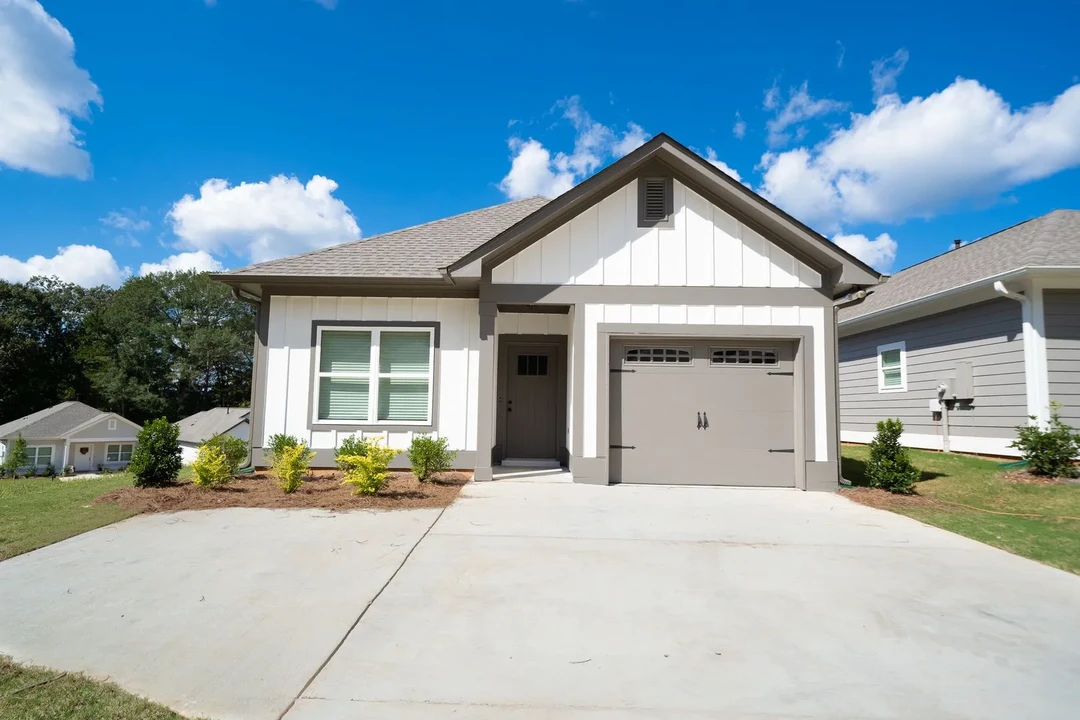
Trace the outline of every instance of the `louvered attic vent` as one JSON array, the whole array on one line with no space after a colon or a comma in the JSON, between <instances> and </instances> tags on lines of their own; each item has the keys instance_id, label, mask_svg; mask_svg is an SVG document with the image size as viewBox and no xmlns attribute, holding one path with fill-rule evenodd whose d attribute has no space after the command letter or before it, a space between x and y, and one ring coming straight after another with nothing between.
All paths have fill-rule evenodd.
<instances>
[{"instance_id":1,"label":"louvered attic vent","mask_svg":"<svg viewBox=\"0 0 1080 720\"><path fill-rule=\"evenodd\" d=\"M639 180L638 206L639 212L639 227L670 226L673 212L673 182L671 177L644 177Z\"/></svg>"}]
</instances>

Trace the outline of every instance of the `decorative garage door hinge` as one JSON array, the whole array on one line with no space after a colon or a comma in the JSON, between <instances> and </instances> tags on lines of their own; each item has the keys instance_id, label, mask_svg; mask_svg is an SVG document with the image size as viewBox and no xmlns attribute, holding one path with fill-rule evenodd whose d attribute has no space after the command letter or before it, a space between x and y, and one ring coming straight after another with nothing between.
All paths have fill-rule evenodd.
<instances>
[{"instance_id":1,"label":"decorative garage door hinge","mask_svg":"<svg viewBox=\"0 0 1080 720\"><path fill-rule=\"evenodd\" d=\"M620 445L610 445L609 448L612 449L629 449L631 450L636 449L636 446Z\"/></svg>"},{"instance_id":2,"label":"decorative garage door hinge","mask_svg":"<svg viewBox=\"0 0 1080 720\"><path fill-rule=\"evenodd\" d=\"M796 451L792 448L793 449L769 449L768 452L771 453L793 453Z\"/></svg>"},{"instance_id":3,"label":"decorative garage door hinge","mask_svg":"<svg viewBox=\"0 0 1080 720\"><path fill-rule=\"evenodd\" d=\"M766 375L789 376L793 376L795 372L791 371L769 371Z\"/></svg>"}]
</instances>

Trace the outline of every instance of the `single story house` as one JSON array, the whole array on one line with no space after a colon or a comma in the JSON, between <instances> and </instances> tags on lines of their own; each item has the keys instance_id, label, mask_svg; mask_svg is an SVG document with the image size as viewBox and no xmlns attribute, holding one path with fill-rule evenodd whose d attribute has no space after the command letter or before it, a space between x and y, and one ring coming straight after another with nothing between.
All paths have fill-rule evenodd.
<instances>
[{"instance_id":1,"label":"single story house","mask_svg":"<svg viewBox=\"0 0 1080 720\"><path fill-rule=\"evenodd\" d=\"M839 303L841 440L864 443L873 437L877 420L896 417L905 423L904 444L911 447L1008 456L1020 454L1009 446L1016 438L1016 427L1027 424L1031 415L1044 424L1049 418L1051 401L1061 402L1063 420L1080 428L1080 210L1058 210L962 246L904 270L851 301Z\"/></svg>"},{"instance_id":2,"label":"single story house","mask_svg":"<svg viewBox=\"0 0 1080 720\"><path fill-rule=\"evenodd\" d=\"M90 472L102 467L118 469L128 466L141 427L115 413L102 411L77 401L67 401L0 425L0 460L20 434L27 443L30 460L29 465L40 471L51 465L59 474L67 466L73 466L76 472Z\"/></svg>"},{"instance_id":3,"label":"single story house","mask_svg":"<svg viewBox=\"0 0 1080 720\"><path fill-rule=\"evenodd\" d=\"M476 480L491 480L494 466L528 462L567 466L575 482L765 485L830 491L839 485L834 298L880 281L876 272L663 133L554 200L534 196L374 237L218 274L238 296L258 305L251 422L257 464L271 435L284 432L306 441L315 451L315 466L332 466L334 449L347 435L377 436L401 450L420 432L447 437L461 468L473 469Z\"/></svg>"},{"instance_id":4,"label":"single story house","mask_svg":"<svg viewBox=\"0 0 1080 720\"><path fill-rule=\"evenodd\" d=\"M215 407L192 415L177 422L182 459L184 463L191 463L196 459L199 446L217 435L229 434L249 443L250 431L249 408Z\"/></svg>"}]
</instances>

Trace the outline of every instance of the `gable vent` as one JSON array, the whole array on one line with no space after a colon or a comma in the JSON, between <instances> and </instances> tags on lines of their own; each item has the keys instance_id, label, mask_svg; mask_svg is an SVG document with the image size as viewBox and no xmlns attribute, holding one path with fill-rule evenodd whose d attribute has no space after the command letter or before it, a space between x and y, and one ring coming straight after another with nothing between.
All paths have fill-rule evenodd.
<instances>
[{"instance_id":1,"label":"gable vent","mask_svg":"<svg viewBox=\"0 0 1080 720\"><path fill-rule=\"evenodd\" d=\"M638 206L639 210L639 227L651 227L669 224L673 213L673 182L671 177L644 177L639 180Z\"/></svg>"}]
</instances>

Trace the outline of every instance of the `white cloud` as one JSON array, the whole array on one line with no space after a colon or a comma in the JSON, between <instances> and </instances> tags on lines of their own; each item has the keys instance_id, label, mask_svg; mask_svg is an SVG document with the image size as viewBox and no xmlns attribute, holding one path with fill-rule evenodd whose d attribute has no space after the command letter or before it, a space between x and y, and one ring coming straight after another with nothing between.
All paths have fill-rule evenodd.
<instances>
[{"instance_id":1,"label":"white cloud","mask_svg":"<svg viewBox=\"0 0 1080 720\"><path fill-rule=\"evenodd\" d=\"M0 166L58 176L90 177L91 168L89 155L83 147L81 133L73 124L74 118L89 118L91 105L102 105L101 95L87 72L76 65L74 59L75 45L71 34L35 0L0 0Z\"/></svg>"},{"instance_id":2,"label":"white cloud","mask_svg":"<svg viewBox=\"0 0 1080 720\"><path fill-rule=\"evenodd\" d=\"M798 218L836 233L844 223L875 222L900 222L915 217L929 218L966 200L985 200L1023 184L1080 164L1080 85L1073 85L1052 101L1014 110L995 92L975 81L959 78L942 91L903 103L897 95L883 95L869 114L852 114L849 126L837 129L820 145L764 155L760 163L764 173L760 192Z\"/></svg>"},{"instance_id":3,"label":"white cloud","mask_svg":"<svg viewBox=\"0 0 1080 720\"><path fill-rule=\"evenodd\" d=\"M611 159L617 159L639 147L648 140L649 134L639 125L633 122L627 123L627 129L620 133L613 128L593 120L587 111L582 107L578 96L572 96L558 102L554 109L562 109L562 119L569 121L575 131L574 147L571 153L558 152L553 155L542 143L532 137L526 140L513 136L508 142L512 154L510 171L499 183L499 189L512 199L541 195L552 198L564 193Z\"/></svg>"},{"instance_id":4,"label":"white cloud","mask_svg":"<svg viewBox=\"0 0 1080 720\"><path fill-rule=\"evenodd\" d=\"M296 178L279 175L265 182L243 183L232 187L225 179L209 179L201 186L198 197L186 195L175 203L167 215L181 248L220 254L227 250L258 262L358 239L361 232L352 213L343 201L333 196L339 185L332 180L315 174L306 185Z\"/></svg>"},{"instance_id":5,"label":"white cloud","mask_svg":"<svg viewBox=\"0 0 1080 720\"><path fill-rule=\"evenodd\" d=\"M102 224L115 229L133 232L138 232L146 230L150 228L150 222L141 218L132 210L124 210L123 212L111 211L104 217L99 219Z\"/></svg>"},{"instance_id":6,"label":"white cloud","mask_svg":"<svg viewBox=\"0 0 1080 720\"><path fill-rule=\"evenodd\" d=\"M778 83L774 81L773 85L765 91L763 106L766 110L773 110L779 107L781 92L779 88Z\"/></svg>"},{"instance_id":7,"label":"white cloud","mask_svg":"<svg viewBox=\"0 0 1080 720\"><path fill-rule=\"evenodd\" d=\"M882 233L873 239L861 234L839 234L833 237L833 241L842 248L867 264L882 272L889 271L896 256L897 244L888 233Z\"/></svg>"},{"instance_id":8,"label":"white cloud","mask_svg":"<svg viewBox=\"0 0 1080 720\"><path fill-rule=\"evenodd\" d=\"M736 111L735 118L735 122L732 129L733 135L738 139L743 139L745 136L747 128L747 124L741 117L740 113Z\"/></svg>"},{"instance_id":9,"label":"white cloud","mask_svg":"<svg viewBox=\"0 0 1080 720\"><path fill-rule=\"evenodd\" d=\"M904 69L909 58L909 52L902 48L891 56L873 61L871 75L873 94L875 101L884 96L895 92L898 77Z\"/></svg>"},{"instance_id":10,"label":"white cloud","mask_svg":"<svg viewBox=\"0 0 1080 720\"><path fill-rule=\"evenodd\" d=\"M837 61L837 67L838 69L842 68L846 52L846 47L837 39L836 44L839 50Z\"/></svg>"},{"instance_id":11,"label":"white cloud","mask_svg":"<svg viewBox=\"0 0 1080 720\"><path fill-rule=\"evenodd\" d=\"M337 0L312 0L327 10L331 10L335 9L337 4Z\"/></svg>"},{"instance_id":12,"label":"white cloud","mask_svg":"<svg viewBox=\"0 0 1080 720\"><path fill-rule=\"evenodd\" d=\"M710 147L706 147L706 160L713 165L737 181L742 182L742 179L739 173L724 162L719 159L715 151Z\"/></svg>"},{"instance_id":13,"label":"white cloud","mask_svg":"<svg viewBox=\"0 0 1080 720\"><path fill-rule=\"evenodd\" d=\"M16 282L24 282L35 276L55 276L65 281L77 284L84 287L94 287L105 284L116 288L131 273L128 268L121 269L109 251L90 245L70 245L59 248L55 256L47 258L41 255L36 255L24 261L5 255L0 255L0 279Z\"/></svg>"},{"instance_id":14,"label":"white cloud","mask_svg":"<svg viewBox=\"0 0 1080 720\"><path fill-rule=\"evenodd\" d=\"M797 139L801 139L807 131L799 124L813 118L840 111L847 107L846 103L824 98L813 98L808 91L808 83L804 82L800 87L791 89L786 103L780 108L779 101L779 92L775 85L766 94L766 108L777 109L775 117L767 122L769 147L774 147L786 144L791 137L787 130L795 125Z\"/></svg>"},{"instance_id":15,"label":"white cloud","mask_svg":"<svg viewBox=\"0 0 1080 720\"><path fill-rule=\"evenodd\" d=\"M180 253L165 258L159 263L143 263L138 271L140 276L154 273L193 270L200 272L217 272L224 269L223 265L208 253L202 250L191 252Z\"/></svg>"}]
</instances>

